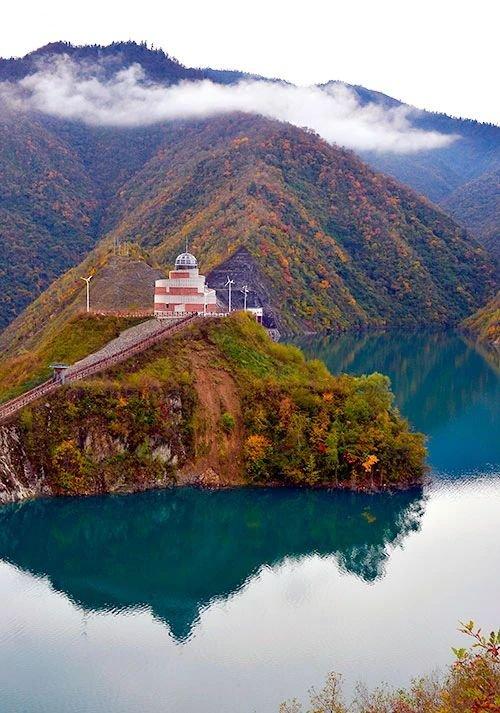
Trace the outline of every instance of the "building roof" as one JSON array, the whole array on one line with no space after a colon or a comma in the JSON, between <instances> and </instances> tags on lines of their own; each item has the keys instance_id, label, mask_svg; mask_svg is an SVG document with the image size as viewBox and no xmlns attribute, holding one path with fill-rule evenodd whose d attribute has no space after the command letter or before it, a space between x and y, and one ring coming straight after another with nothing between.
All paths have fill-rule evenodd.
<instances>
[{"instance_id":1,"label":"building roof","mask_svg":"<svg viewBox=\"0 0 500 713\"><path fill-rule=\"evenodd\" d=\"M198 264L196 259L191 253L185 252L177 256L175 263L175 268L189 269L197 268Z\"/></svg>"}]
</instances>

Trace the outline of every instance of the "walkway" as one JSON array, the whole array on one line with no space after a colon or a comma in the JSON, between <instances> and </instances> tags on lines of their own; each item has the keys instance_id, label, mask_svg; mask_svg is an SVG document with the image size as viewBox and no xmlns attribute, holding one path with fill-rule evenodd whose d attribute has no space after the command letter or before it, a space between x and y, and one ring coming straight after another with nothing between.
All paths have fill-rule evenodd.
<instances>
[{"instance_id":1,"label":"walkway","mask_svg":"<svg viewBox=\"0 0 500 713\"><path fill-rule=\"evenodd\" d=\"M178 320L174 323L167 323L154 319L139 324L124 331L116 338L99 350L70 366L65 375L65 382L77 381L104 370L116 364L124 361L133 355L141 352L178 332L198 319L197 315L193 315ZM0 406L0 423L10 418L26 405L54 391L62 385L61 381L53 377L47 381Z\"/></svg>"}]
</instances>

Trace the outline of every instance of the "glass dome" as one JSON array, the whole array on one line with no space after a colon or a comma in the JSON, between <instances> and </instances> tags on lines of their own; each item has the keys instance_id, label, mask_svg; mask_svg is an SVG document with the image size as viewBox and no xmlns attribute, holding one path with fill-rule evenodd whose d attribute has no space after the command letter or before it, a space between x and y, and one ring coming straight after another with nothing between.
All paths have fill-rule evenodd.
<instances>
[{"instance_id":1,"label":"glass dome","mask_svg":"<svg viewBox=\"0 0 500 713\"><path fill-rule=\"evenodd\" d=\"M176 259L175 264L175 268L186 269L192 269L197 268L198 264L196 258L191 254L186 252L179 255Z\"/></svg>"}]
</instances>

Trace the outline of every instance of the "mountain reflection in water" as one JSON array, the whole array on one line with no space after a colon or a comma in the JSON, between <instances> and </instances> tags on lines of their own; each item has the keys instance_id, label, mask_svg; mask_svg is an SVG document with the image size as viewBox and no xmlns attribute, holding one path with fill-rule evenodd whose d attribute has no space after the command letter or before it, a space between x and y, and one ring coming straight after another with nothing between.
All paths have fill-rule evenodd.
<instances>
[{"instance_id":1,"label":"mountain reflection in water","mask_svg":"<svg viewBox=\"0 0 500 713\"><path fill-rule=\"evenodd\" d=\"M457 621L472 617L483 626L493 626L498 613L498 571L500 567L500 460L498 430L498 382L493 363L455 334L386 334L307 339L307 352L325 358L333 372L367 373L376 370L389 374L400 410L429 437L432 484L423 491L377 495L281 490L247 490L219 492L184 490L92 499L39 501L0 508L0 710L45 713L166 713L257 711L275 713L285 698L307 699L307 688L321 686L329 670L341 672L350 697L358 680L371 687L385 681L396 688L451 662L451 645L465 645L456 635Z\"/></svg>"},{"instance_id":2,"label":"mountain reflection in water","mask_svg":"<svg viewBox=\"0 0 500 713\"><path fill-rule=\"evenodd\" d=\"M373 581L382 576L391 550L411 532L419 529L424 503L421 490L393 494L369 495L339 492L283 490L240 490L216 492L181 489L130 496L77 499L43 500L5 507L0 510L0 558L34 575L48 577L54 588L62 592L85 610L104 611L149 606L156 617L167 622L173 636L180 640L187 638L202 609L215 597L228 597L264 565L272 565L286 558L299 558L313 553L335 556L341 569L352 573L366 581Z\"/></svg>"}]
</instances>

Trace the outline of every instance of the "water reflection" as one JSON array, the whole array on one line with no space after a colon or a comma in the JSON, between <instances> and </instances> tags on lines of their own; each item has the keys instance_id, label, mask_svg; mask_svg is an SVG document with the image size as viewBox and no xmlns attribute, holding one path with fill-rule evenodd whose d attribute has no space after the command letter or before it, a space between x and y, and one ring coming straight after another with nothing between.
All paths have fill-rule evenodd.
<instances>
[{"instance_id":1,"label":"water reflection","mask_svg":"<svg viewBox=\"0 0 500 713\"><path fill-rule=\"evenodd\" d=\"M402 333L384 332L359 335L315 336L300 340L299 344L309 355L323 359L332 372L359 374L375 371L387 374L391 379L397 403L401 411L417 429L423 431L429 438L430 460L434 468L449 477L476 470L480 474L488 470L490 465L500 462L500 451L498 433L498 405L500 393L499 382L493 361L486 359L484 353L455 333Z\"/></svg>"},{"instance_id":2,"label":"water reflection","mask_svg":"<svg viewBox=\"0 0 500 713\"><path fill-rule=\"evenodd\" d=\"M216 597L228 597L263 565L272 565L288 557L334 554L341 568L367 581L374 581L382 575L391 550L411 532L419 529L424 503L422 491L377 495L320 492L249 490L210 492L185 489L124 497L39 501L5 507L0 510L0 557L33 574L47 576L53 586L86 610L112 610L149 605L155 616L167 622L173 635L180 640L187 638L201 610Z\"/></svg>"},{"instance_id":3,"label":"water reflection","mask_svg":"<svg viewBox=\"0 0 500 713\"><path fill-rule=\"evenodd\" d=\"M450 662L450 645L462 645L456 634L457 620L471 617L489 627L498 614L499 527L500 490L497 424L494 420L498 391L493 368L476 350L454 335L384 335L310 341L308 349L326 359L333 371L381 371L390 374L402 411L429 436L434 481L427 490L380 496L283 490L255 490L213 493L185 490L121 497L35 502L0 508L0 710L51 713L165 713L257 711L275 713L283 699L296 695L302 699L311 685L319 686L330 669L344 673L350 691L358 679L372 687L384 680L397 687ZM478 471L498 474L478 479Z\"/></svg>"}]
</instances>

